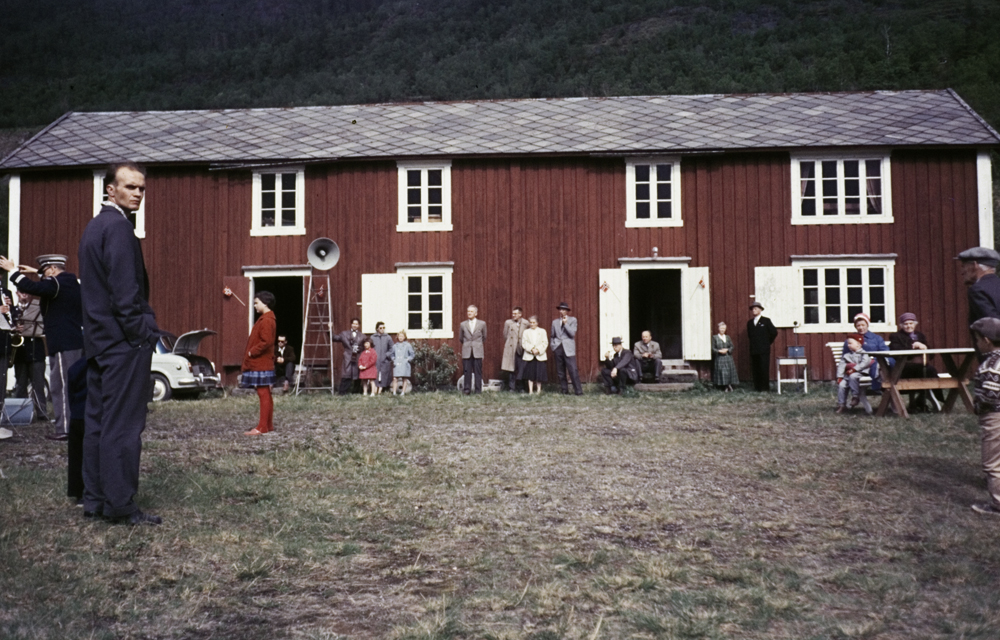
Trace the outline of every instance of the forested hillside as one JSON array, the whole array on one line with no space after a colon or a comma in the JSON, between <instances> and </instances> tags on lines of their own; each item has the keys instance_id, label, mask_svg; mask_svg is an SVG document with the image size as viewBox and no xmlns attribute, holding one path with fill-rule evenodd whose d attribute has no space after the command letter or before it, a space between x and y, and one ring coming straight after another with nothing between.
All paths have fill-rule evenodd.
<instances>
[{"instance_id":1,"label":"forested hillside","mask_svg":"<svg viewBox=\"0 0 1000 640\"><path fill-rule=\"evenodd\" d=\"M313 105L392 101L647 94L818 91L952 87L995 126L1000 121L1000 2L993 0L469 0L0 0L0 128L38 128L69 110L131 110Z\"/></svg>"}]
</instances>

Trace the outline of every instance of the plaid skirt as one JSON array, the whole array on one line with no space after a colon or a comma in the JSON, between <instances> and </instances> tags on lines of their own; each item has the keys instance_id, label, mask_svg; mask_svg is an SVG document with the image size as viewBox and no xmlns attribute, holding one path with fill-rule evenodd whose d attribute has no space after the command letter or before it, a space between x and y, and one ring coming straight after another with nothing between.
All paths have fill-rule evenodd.
<instances>
[{"instance_id":1,"label":"plaid skirt","mask_svg":"<svg viewBox=\"0 0 1000 640\"><path fill-rule=\"evenodd\" d=\"M731 355L716 355L712 376L712 383L717 386L738 385L739 383L735 361Z\"/></svg>"},{"instance_id":2,"label":"plaid skirt","mask_svg":"<svg viewBox=\"0 0 1000 640\"><path fill-rule=\"evenodd\" d=\"M242 372L239 386L242 388L253 388L265 386L274 386L276 379L273 369L268 371L246 371Z\"/></svg>"}]
</instances>

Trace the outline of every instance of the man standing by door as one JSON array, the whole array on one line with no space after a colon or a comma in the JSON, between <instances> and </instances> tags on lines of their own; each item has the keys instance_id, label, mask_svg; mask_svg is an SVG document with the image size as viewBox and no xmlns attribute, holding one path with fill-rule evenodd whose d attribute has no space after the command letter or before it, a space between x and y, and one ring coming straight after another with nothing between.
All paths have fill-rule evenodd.
<instances>
[{"instance_id":1,"label":"man standing by door","mask_svg":"<svg viewBox=\"0 0 1000 640\"><path fill-rule=\"evenodd\" d=\"M142 433L146 424L147 404L151 397L150 367L154 346L161 334L149 302L149 282L140 245L129 216L139 209L145 190L145 170L135 163L127 162L109 166L104 182L109 201L85 228L79 249L83 319L84 355L88 359L87 380L87 400L83 449L84 515L130 525L161 524L161 518L141 511L134 500L138 490Z\"/></svg>"},{"instance_id":2,"label":"man standing by door","mask_svg":"<svg viewBox=\"0 0 1000 640\"><path fill-rule=\"evenodd\" d=\"M770 320L762 315L764 308L760 302L755 301L750 307L753 316L747 323L748 341L751 359L751 367L754 386L756 391L770 391L770 386L769 374L771 345L777 337L777 329Z\"/></svg>"},{"instance_id":3,"label":"man standing by door","mask_svg":"<svg viewBox=\"0 0 1000 640\"><path fill-rule=\"evenodd\" d=\"M569 394L566 376L568 372L572 381L575 395L579 396L583 394L576 361L576 347L575 338L578 326L577 319L568 314L571 310L567 302L562 302L556 307L561 315L552 322L550 334L550 345L554 354L561 393Z\"/></svg>"},{"instance_id":4,"label":"man standing by door","mask_svg":"<svg viewBox=\"0 0 1000 640\"><path fill-rule=\"evenodd\" d=\"M473 391L473 376L474 378L474 391L479 394L482 390L482 360L484 356L484 344L487 335L486 324L477 319L478 309L475 305L470 305L467 309L468 320L462 322L460 326L459 338L462 352L464 381L463 388L463 393L467 395Z\"/></svg>"}]
</instances>

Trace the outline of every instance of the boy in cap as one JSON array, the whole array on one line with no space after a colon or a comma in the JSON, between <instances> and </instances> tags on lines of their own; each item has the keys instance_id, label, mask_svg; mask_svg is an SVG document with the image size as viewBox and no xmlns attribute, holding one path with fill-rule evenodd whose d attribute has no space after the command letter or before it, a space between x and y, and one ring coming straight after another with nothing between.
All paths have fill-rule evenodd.
<instances>
[{"instance_id":1,"label":"boy in cap","mask_svg":"<svg viewBox=\"0 0 1000 640\"><path fill-rule=\"evenodd\" d=\"M842 355L837 368L838 395L836 413L840 414L844 412L849 393L861 403L867 415L873 414L872 408L860 387L860 379L865 371L869 369L872 363L872 357L861 351L863 337L859 334L850 334L847 339L848 348Z\"/></svg>"},{"instance_id":2,"label":"boy in cap","mask_svg":"<svg viewBox=\"0 0 1000 640\"><path fill-rule=\"evenodd\" d=\"M1000 318L980 318L969 327L976 347L983 359L974 378L974 405L981 430L981 451L983 468L987 478L987 486L991 499L989 503L972 505L972 510L982 514L1000 515Z\"/></svg>"}]
</instances>

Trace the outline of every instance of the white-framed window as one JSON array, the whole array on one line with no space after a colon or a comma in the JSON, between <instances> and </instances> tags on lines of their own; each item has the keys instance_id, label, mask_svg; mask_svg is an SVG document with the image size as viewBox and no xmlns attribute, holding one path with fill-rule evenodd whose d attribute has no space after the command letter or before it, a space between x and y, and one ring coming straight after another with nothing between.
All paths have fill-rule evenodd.
<instances>
[{"instance_id":1,"label":"white-framed window","mask_svg":"<svg viewBox=\"0 0 1000 640\"><path fill-rule=\"evenodd\" d=\"M626 158L626 227L682 227L680 191L680 159L659 157L657 158Z\"/></svg>"},{"instance_id":2,"label":"white-framed window","mask_svg":"<svg viewBox=\"0 0 1000 640\"><path fill-rule=\"evenodd\" d=\"M877 332L895 332L894 283L894 257L851 257L837 258L827 257L794 259L792 265L796 273L801 309L801 332L809 333L830 332L849 332L853 330L853 318L858 313L864 313L871 318L871 330Z\"/></svg>"},{"instance_id":3,"label":"white-framed window","mask_svg":"<svg viewBox=\"0 0 1000 640\"><path fill-rule=\"evenodd\" d=\"M384 322L388 332L393 334L401 329L406 330L408 339L449 339L454 337L452 318L452 283L453 265L449 263L418 264L398 265L396 273L388 274L362 274L362 331L373 332L378 322Z\"/></svg>"},{"instance_id":4,"label":"white-framed window","mask_svg":"<svg viewBox=\"0 0 1000 640\"><path fill-rule=\"evenodd\" d=\"M406 232L429 231L451 231L451 162L397 162L398 176L398 220L397 231Z\"/></svg>"},{"instance_id":5,"label":"white-framed window","mask_svg":"<svg viewBox=\"0 0 1000 640\"><path fill-rule=\"evenodd\" d=\"M108 197L104 182L106 170L96 170L93 172L94 180L94 216L96 217L104 205L108 203ZM146 196L144 196L139 208L134 214L135 226L135 235L140 239L145 238L145 214Z\"/></svg>"},{"instance_id":6,"label":"white-framed window","mask_svg":"<svg viewBox=\"0 0 1000 640\"><path fill-rule=\"evenodd\" d=\"M303 167L287 167L289 168L257 170L253 172L252 189L252 217L251 236L305 235L304 211L305 191L305 172Z\"/></svg>"},{"instance_id":7,"label":"white-framed window","mask_svg":"<svg viewBox=\"0 0 1000 640\"><path fill-rule=\"evenodd\" d=\"M841 157L833 156L793 156L791 160L792 224L802 225L821 224L851 224L892 223L890 160L887 154L861 154Z\"/></svg>"}]
</instances>

